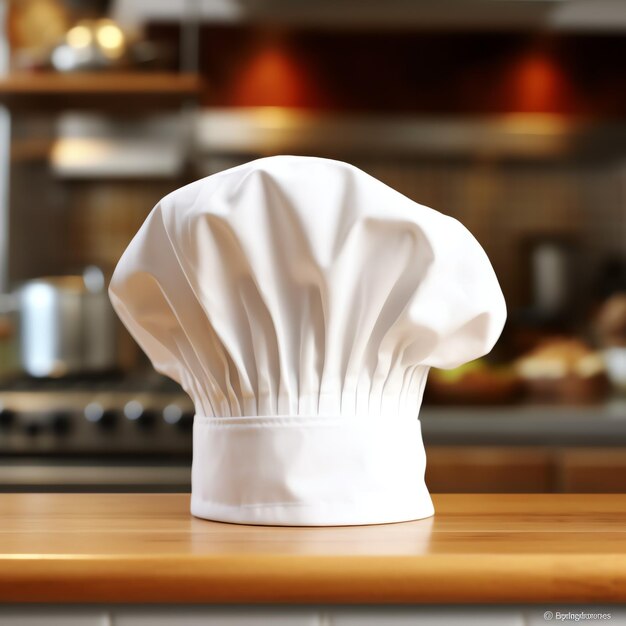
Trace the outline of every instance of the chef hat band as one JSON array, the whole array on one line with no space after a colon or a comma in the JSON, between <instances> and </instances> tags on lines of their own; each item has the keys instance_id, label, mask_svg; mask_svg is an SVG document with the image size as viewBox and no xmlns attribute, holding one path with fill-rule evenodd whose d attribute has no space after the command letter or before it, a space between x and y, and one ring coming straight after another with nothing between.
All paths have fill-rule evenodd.
<instances>
[{"instance_id":1,"label":"chef hat band","mask_svg":"<svg viewBox=\"0 0 626 626\"><path fill-rule=\"evenodd\" d=\"M424 482L425 456L418 419L397 419L393 416L344 418L340 416L213 418L196 416L194 427L194 458L192 470L193 489L191 511L196 516L228 522L280 525L340 525L371 524L422 518L432 515L433 507Z\"/></svg>"},{"instance_id":2,"label":"chef hat band","mask_svg":"<svg viewBox=\"0 0 626 626\"><path fill-rule=\"evenodd\" d=\"M210 519L253 524L310 525L363 524L409 520L432 515L432 504L424 482L425 457L418 415L429 367L454 367L488 352L499 336L507 313L496 277L482 248L459 222L414 202L361 171L345 163L309 157L271 157L216 174L175 191L156 206L122 256L110 286L110 296L118 314L159 371L178 381L197 407L193 433L192 514Z\"/></svg>"}]
</instances>

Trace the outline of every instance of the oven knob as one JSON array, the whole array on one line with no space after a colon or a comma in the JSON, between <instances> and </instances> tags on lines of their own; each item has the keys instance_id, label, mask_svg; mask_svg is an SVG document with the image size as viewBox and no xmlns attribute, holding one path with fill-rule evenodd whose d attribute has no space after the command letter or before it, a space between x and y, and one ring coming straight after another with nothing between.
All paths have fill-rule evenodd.
<instances>
[{"instance_id":1,"label":"oven knob","mask_svg":"<svg viewBox=\"0 0 626 626\"><path fill-rule=\"evenodd\" d=\"M52 415L51 424L52 430L55 434L60 436L68 434L71 429L72 424L71 421L71 414L67 412L63 411L59 411Z\"/></svg>"},{"instance_id":2,"label":"oven knob","mask_svg":"<svg viewBox=\"0 0 626 626\"><path fill-rule=\"evenodd\" d=\"M189 411L185 411L178 405L174 404L170 404L163 409L163 418L166 423L173 425L175 425L182 430L190 430L193 424L193 412Z\"/></svg>"},{"instance_id":3,"label":"oven knob","mask_svg":"<svg viewBox=\"0 0 626 626\"><path fill-rule=\"evenodd\" d=\"M153 426L155 422L155 412L144 407L142 403L135 400L127 402L124 408L124 414L128 420L135 422L140 427L145 428L149 428Z\"/></svg>"},{"instance_id":4,"label":"oven knob","mask_svg":"<svg viewBox=\"0 0 626 626\"><path fill-rule=\"evenodd\" d=\"M14 424L16 415L16 411L4 407L0 404L0 430L7 430Z\"/></svg>"},{"instance_id":5,"label":"oven knob","mask_svg":"<svg viewBox=\"0 0 626 626\"><path fill-rule=\"evenodd\" d=\"M88 422L96 424L103 429L111 429L116 425L118 413L115 409L105 409L99 402L92 402L87 405L84 410L84 415Z\"/></svg>"}]
</instances>

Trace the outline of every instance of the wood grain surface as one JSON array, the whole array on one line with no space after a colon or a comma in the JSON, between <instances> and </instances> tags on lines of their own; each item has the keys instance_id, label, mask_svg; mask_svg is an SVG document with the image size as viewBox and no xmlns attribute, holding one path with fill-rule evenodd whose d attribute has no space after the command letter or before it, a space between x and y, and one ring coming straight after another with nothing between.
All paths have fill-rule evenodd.
<instances>
[{"instance_id":1,"label":"wood grain surface","mask_svg":"<svg viewBox=\"0 0 626 626\"><path fill-rule=\"evenodd\" d=\"M194 519L188 512L189 496L176 494L1 494L0 499L0 601L18 602L301 603L418 603L593 602L626 601L626 495L434 495L436 517L415 522L361 527L300 528L239 526Z\"/></svg>"},{"instance_id":2,"label":"wood grain surface","mask_svg":"<svg viewBox=\"0 0 626 626\"><path fill-rule=\"evenodd\" d=\"M170 72L83 72L69 73L40 72L36 73L16 73L0 77L0 96L27 95L86 94L114 95L119 96L137 93L163 94L164 93L195 94L199 91L201 84L200 78L194 74L182 74Z\"/></svg>"},{"instance_id":3,"label":"wood grain surface","mask_svg":"<svg viewBox=\"0 0 626 626\"><path fill-rule=\"evenodd\" d=\"M202 79L198 75L169 72L81 72L64 74L51 72L15 73L0 78L0 102L17 114L36 111L55 112L70 109L104 110L132 114L139 113L134 109L151 110L177 108L184 102L197 99L203 87Z\"/></svg>"}]
</instances>

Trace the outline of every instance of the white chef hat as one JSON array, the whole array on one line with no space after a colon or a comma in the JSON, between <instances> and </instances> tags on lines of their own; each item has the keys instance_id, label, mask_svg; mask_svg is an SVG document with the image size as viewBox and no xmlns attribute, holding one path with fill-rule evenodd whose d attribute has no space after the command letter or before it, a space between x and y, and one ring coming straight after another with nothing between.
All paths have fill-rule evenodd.
<instances>
[{"instance_id":1,"label":"white chef hat","mask_svg":"<svg viewBox=\"0 0 626 626\"><path fill-rule=\"evenodd\" d=\"M498 338L506 316L505 303L491 264L479 244L459 222L413 201L347 163L311 157L281 156L257 160L197 181L166 196L150 214L120 260L110 286L111 299L119 315L158 371L178 381L195 403L191 511L196 516L227 522L281 525L344 525L395 522L431 516L434 510L424 481L425 459L418 414L429 367L451 368L487 353Z\"/></svg>"}]
</instances>

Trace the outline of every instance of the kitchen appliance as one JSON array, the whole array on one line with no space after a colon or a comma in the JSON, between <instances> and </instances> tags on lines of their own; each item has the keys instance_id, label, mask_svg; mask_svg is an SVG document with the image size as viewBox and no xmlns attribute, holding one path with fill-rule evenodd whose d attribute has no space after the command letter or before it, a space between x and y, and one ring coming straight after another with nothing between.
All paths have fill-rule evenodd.
<instances>
[{"instance_id":1,"label":"kitchen appliance","mask_svg":"<svg viewBox=\"0 0 626 626\"><path fill-rule=\"evenodd\" d=\"M191 436L194 409L189 399L175 383L159 376L101 376L48 379L24 378L12 381L0 389L0 491L44 490L157 491L184 491L190 488Z\"/></svg>"},{"instance_id":2,"label":"kitchen appliance","mask_svg":"<svg viewBox=\"0 0 626 626\"><path fill-rule=\"evenodd\" d=\"M107 295L104 276L99 268L92 266L85 269L82 275L53 276L28 280L12 294L5 303L5 311L12 308L17 318L17 324L19 361L24 372L34 377L54 377L111 371L118 368L118 324Z\"/></svg>"},{"instance_id":3,"label":"kitchen appliance","mask_svg":"<svg viewBox=\"0 0 626 626\"><path fill-rule=\"evenodd\" d=\"M25 378L11 383L10 387L0 389L0 455L42 454L121 455L138 452L143 455L180 453L190 450L190 441L186 435L193 420L193 408L188 398L176 384L160 378L155 382L113 377L40 380Z\"/></svg>"},{"instance_id":4,"label":"kitchen appliance","mask_svg":"<svg viewBox=\"0 0 626 626\"><path fill-rule=\"evenodd\" d=\"M538 315L549 319L560 315L571 303L571 294L574 277L574 261L578 251L572 242L565 238L547 236L533 238L528 243L532 306Z\"/></svg>"}]
</instances>

